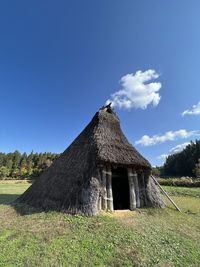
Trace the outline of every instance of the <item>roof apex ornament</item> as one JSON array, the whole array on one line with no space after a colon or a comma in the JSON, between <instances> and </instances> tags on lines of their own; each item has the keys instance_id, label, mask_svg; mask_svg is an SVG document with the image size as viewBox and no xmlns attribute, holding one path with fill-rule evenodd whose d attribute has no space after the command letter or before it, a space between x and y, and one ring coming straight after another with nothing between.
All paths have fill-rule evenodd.
<instances>
[{"instance_id":1,"label":"roof apex ornament","mask_svg":"<svg viewBox=\"0 0 200 267\"><path fill-rule=\"evenodd\" d=\"M109 113L113 113L112 104L112 102L110 102L110 103L101 107L100 110L101 110L105 111Z\"/></svg>"}]
</instances>

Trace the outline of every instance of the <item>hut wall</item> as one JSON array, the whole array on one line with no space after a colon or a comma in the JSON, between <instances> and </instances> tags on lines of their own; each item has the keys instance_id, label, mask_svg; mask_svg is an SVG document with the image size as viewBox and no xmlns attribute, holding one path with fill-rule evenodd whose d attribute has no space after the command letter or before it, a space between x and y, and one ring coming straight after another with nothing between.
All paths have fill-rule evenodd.
<instances>
[{"instance_id":1,"label":"hut wall","mask_svg":"<svg viewBox=\"0 0 200 267\"><path fill-rule=\"evenodd\" d=\"M150 170L148 170L145 172L146 188L147 206L150 207L165 208L166 206L166 204L162 198L162 196L159 191L155 183L151 177L150 176L151 173Z\"/></svg>"},{"instance_id":2,"label":"hut wall","mask_svg":"<svg viewBox=\"0 0 200 267\"><path fill-rule=\"evenodd\" d=\"M140 202L140 206L143 207L147 206L147 202L146 187L145 175L143 170L141 170L138 172L138 176L139 192Z\"/></svg>"},{"instance_id":3,"label":"hut wall","mask_svg":"<svg viewBox=\"0 0 200 267\"><path fill-rule=\"evenodd\" d=\"M138 181L139 193L140 203L140 207L144 207L144 200L143 193L143 189L142 176L141 178L142 174L141 170L139 170L137 171L138 177Z\"/></svg>"}]
</instances>

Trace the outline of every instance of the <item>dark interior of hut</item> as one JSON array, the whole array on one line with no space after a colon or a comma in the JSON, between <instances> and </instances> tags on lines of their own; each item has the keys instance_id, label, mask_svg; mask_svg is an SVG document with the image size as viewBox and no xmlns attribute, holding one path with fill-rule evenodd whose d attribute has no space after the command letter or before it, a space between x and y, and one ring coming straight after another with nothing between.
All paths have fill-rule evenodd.
<instances>
[{"instance_id":1,"label":"dark interior of hut","mask_svg":"<svg viewBox=\"0 0 200 267\"><path fill-rule=\"evenodd\" d=\"M113 168L112 171L112 184L113 198L114 210L118 210L129 209L130 207L129 188L128 177L127 170L124 168Z\"/></svg>"}]
</instances>

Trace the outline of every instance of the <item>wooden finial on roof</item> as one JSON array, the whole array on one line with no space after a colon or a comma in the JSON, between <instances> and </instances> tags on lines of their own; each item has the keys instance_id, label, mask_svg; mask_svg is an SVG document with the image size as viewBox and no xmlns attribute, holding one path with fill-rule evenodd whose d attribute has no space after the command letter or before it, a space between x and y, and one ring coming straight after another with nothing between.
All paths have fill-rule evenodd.
<instances>
[{"instance_id":1,"label":"wooden finial on roof","mask_svg":"<svg viewBox=\"0 0 200 267\"><path fill-rule=\"evenodd\" d=\"M101 110L108 111L106 112L112 113L113 111L111 106L112 104L112 102L108 103L110 104L105 105L101 108L99 109Z\"/></svg>"}]
</instances>

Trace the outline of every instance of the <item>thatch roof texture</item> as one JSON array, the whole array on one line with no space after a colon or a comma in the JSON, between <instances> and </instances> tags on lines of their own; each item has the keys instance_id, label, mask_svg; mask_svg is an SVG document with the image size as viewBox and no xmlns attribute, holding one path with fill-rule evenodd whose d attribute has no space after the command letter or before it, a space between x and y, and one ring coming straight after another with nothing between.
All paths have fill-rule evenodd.
<instances>
[{"instance_id":1,"label":"thatch roof texture","mask_svg":"<svg viewBox=\"0 0 200 267\"><path fill-rule=\"evenodd\" d=\"M111 109L109 113L107 108L103 108L98 112L97 112L92 121L96 126L94 129L94 141L97 146L97 156L100 161L113 163L116 164L132 165L145 167L150 168L150 164L128 141L123 133L121 129L119 120L115 113Z\"/></svg>"},{"instance_id":2,"label":"thatch roof texture","mask_svg":"<svg viewBox=\"0 0 200 267\"><path fill-rule=\"evenodd\" d=\"M46 210L51 209L62 210L71 213L78 213L88 215L94 215L98 212L97 204L100 190L100 186L98 166L103 163L107 163L118 164L126 166L130 165L146 169L150 169L150 163L140 155L127 140L121 130L119 120L114 112L109 108L101 108L95 115L89 124L64 152L53 163L33 184L25 193L21 195L17 201L23 203Z\"/></svg>"}]
</instances>

